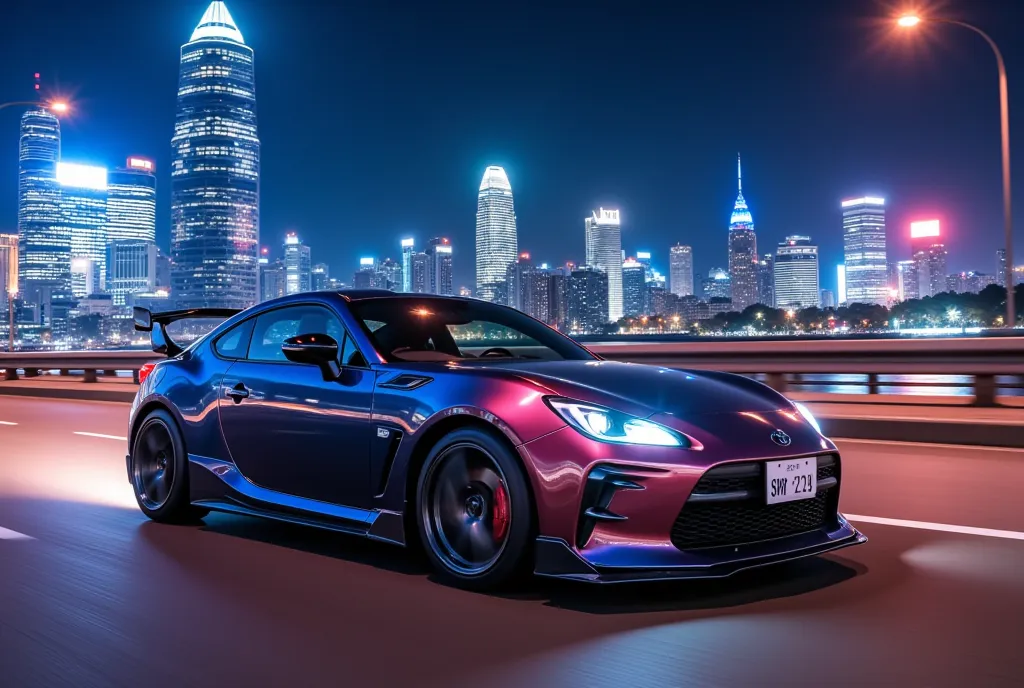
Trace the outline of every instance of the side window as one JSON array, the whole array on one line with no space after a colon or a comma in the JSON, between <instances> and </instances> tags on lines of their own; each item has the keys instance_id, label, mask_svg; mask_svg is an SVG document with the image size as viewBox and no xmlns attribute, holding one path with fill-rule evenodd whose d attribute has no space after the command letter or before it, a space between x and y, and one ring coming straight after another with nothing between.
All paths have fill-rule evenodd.
<instances>
[{"instance_id":1,"label":"side window","mask_svg":"<svg viewBox=\"0 0 1024 688\"><path fill-rule=\"evenodd\" d=\"M287 360L280 348L286 339L302 334L324 333L334 338L341 345L345 337L344 329L337 317L323 306L292 306L271 311L257 316L248 353L248 360L255 361L282 362Z\"/></svg>"},{"instance_id":2,"label":"side window","mask_svg":"<svg viewBox=\"0 0 1024 688\"><path fill-rule=\"evenodd\" d=\"M342 365L358 367L366 367L366 361L357 348L351 336L346 335L341 360Z\"/></svg>"},{"instance_id":3,"label":"side window","mask_svg":"<svg viewBox=\"0 0 1024 688\"><path fill-rule=\"evenodd\" d=\"M215 352L223 358L234 359L245 359L255 319L250 318L230 329L218 337L214 344Z\"/></svg>"}]
</instances>

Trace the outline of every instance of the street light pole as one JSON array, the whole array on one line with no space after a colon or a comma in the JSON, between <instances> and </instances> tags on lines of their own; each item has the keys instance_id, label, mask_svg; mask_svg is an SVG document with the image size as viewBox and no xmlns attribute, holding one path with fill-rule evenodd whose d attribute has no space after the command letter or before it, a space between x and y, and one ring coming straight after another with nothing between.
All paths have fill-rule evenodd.
<instances>
[{"instance_id":1,"label":"street light pole","mask_svg":"<svg viewBox=\"0 0 1024 688\"><path fill-rule=\"evenodd\" d=\"M1013 233L1011 198L1011 170L1010 163L1008 82L1004 59L996 43L986 32L975 26L961 21L943 18L926 20L931 22L955 25L970 30L983 38L995 55L998 71L1000 102L1000 119L1002 158L1002 174L1006 268L1004 279L1007 292L1005 326L1012 329L1016 324L1016 315L1014 285L1013 244ZM914 15L905 15L897 20L898 25L905 28L916 27L923 19Z\"/></svg>"}]
</instances>

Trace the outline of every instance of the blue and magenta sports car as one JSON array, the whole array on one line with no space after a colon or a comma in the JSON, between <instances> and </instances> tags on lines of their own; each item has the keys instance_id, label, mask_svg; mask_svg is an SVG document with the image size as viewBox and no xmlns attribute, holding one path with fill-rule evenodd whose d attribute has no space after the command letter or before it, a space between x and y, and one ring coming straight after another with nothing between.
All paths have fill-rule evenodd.
<instances>
[{"instance_id":1,"label":"blue and magenta sports car","mask_svg":"<svg viewBox=\"0 0 1024 688\"><path fill-rule=\"evenodd\" d=\"M866 541L838 511L843 468L836 446L823 436L811 412L756 381L736 375L606 361L546 325L510 308L471 299L365 290L300 294L271 301L241 312L206 309L155 314L136 309L136 328L152 332L154 349L168 358L144 366L131 412L127 472L141 510L157 522L194 522L212 510L283 520L420 548L443 579L480 590L499 585L524 572L582 581L604 582L723 577L745 569L822 553ZM199 317L228 318L184 347L168 331L174 322Z\"/></svg>"}]
</instances>

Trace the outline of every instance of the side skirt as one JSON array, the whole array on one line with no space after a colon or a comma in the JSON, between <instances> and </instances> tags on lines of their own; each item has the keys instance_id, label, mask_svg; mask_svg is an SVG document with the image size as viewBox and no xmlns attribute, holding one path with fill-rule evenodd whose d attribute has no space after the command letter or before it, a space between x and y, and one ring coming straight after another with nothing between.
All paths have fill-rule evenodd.
<instances>
[{"instance_id":1,"label":"side skirt","mask_svg":"<svg viewBox=\"0 0 1024 688\"><path fill-rule=\"evenodd\" d=\"M405 545L404 519L402 513L382 510L369 510L323 502L281 493L255 485L244 477L233 463L195 455L189 455L189 471L191 502L196 506L216 511L259 517L362 536L392 544Z\"/></svg>"}]
</instances>

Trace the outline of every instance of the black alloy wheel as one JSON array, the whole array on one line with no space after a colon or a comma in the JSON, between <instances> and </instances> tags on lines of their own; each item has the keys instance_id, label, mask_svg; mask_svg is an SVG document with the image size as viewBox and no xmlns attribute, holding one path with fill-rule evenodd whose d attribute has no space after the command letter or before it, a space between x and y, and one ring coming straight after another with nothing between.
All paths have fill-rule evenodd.
<instances>
[{"instance_id":1,"label":"black alloy wheel","mask_svg":"<svg viewBox=\"0 0 1024 688\"><path fill-rule=\"evenodd\" d=\"M433 448L426 461L418 483L418 523L426 554L440 574L461 587L484 589L500 586L522 572L524 563L528 563L532 541L533 519L528 487L518 462L502 440L482 429L463 428L448 435Z\"/></svg>"},{"instance_id":2,"label":"black alloy wheel","mask_svg":"<svg viewBox=\"0 0 1024 688\"><path fill-rule=\"evenodd\" d=\"M137 431L131 453L130 476L136 498L141 510L151 519L161 522L188 522L202 517L208 511L191 506L189 500L188 477L188 463L180 431L172 416L166 410L157 410L150 413L144 420Z\"/></svg>"}]
</instances>

